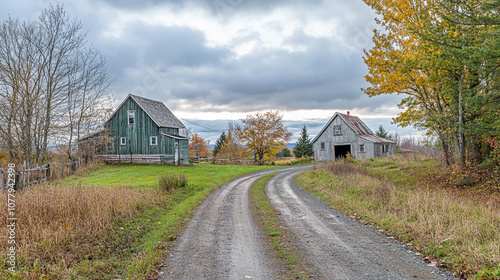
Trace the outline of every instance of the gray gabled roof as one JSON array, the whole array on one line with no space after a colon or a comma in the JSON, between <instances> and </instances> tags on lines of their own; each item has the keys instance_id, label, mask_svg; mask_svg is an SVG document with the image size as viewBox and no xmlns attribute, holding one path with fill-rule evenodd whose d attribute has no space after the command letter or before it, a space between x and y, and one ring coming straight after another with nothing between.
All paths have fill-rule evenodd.
<instances>
[{"instance_id":1,"label":"gray gabled roof","mask_svg":"<svg viewBox=\"0 0 500 280\"><path fill-rule=\"evenodd\" d=\"M395 143L395 141L388 140L378 136L371 131L370 129L359 117L348 114L344 114L336 112L323 128L312 141L314 144L317 140L324 132L330 125L336 117L341 118L346 125L352 129L356 135L368 141L375 143Z\"/></svg>"},{"instance_id":2,"label":"gray gabled roof","mask_svg":"<svg viewBox=\"0 0 500 280\"><path fill-rule=\"evenodd\" d=\"M124 100L113 114L106 123L109 122L114 115L122 106L128 98L132 98L160 128L163 127L183 129L185 127L180 120L178 120L175 116L162 102L156 101L135 95L129 94Z\"/></svg>"}]
</instances>

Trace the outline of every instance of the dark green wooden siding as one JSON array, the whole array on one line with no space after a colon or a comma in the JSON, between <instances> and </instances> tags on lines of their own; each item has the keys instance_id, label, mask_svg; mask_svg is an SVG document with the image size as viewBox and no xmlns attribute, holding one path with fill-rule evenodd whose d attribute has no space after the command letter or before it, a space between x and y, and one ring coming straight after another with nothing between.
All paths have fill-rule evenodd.
<instances>
[{"instance_id":1,"label":"dark green wooden siding","mask_svg":"<svg viewBox=\"0 0 500 280\"><path fill-rule=\"evenodd\" d=\"M173 155L175 151L175 139L169 137L163 136L162 137L162 142L163 140L165 144L166 142L165 148L166 146L164 154L166 154ZM173 134L177 135L178 133L178 129L174 128L160 128L160 133Z\"/></svg>"},{"instance_id":2,"label":"dark green wooden siding","mask_svg":"<svg viewBox=\"0 0 500 280\"><path fill-rule=\"evenodd\" d=\"M173 155L175 151L174 144L176 140L172 138L163 136L161 133L165 133L178 135L179 131L177 128L159 128L156 124L136 102L132 98L128 98L117 111L107 124L110 134L113 138L113 154L164 154ZM181 159L187 158L188 150L187 140L180 140L179 150ZM128 111L135 111L135 124L128 124ZM150 145L150 136L157 136L157 145ZM121 146L120 139L126 137L126 145Z\"/></svg>"},{"instance_id":3,"label":"dark green wooden siding","mask_svg":"<svg viewBox=\"0 0 500 280\"><path fill-rule=\"evenodd\" d=\"M188 140L179 140L179 150L180 156L179 154L180 159L187 159L189 156L188 152L189 150L189 145Z\"/></svg>"}]
</instances>

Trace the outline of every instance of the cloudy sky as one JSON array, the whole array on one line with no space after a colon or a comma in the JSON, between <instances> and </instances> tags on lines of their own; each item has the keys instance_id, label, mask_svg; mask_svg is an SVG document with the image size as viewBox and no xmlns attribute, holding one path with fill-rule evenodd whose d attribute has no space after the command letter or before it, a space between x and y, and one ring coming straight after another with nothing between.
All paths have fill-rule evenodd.
<instances>
[{"instance_id":1,"label":"cloudy sky","mask_svg":"<svg viewBox=\"0 0 500 280\"><path fill-rule=\"evenodd\" d=\"M108 62L109 74L117 79L111 93L118 104L129 92L163 102L193 131L214 142L229 121L237 121L247 115L268 110L279 110L283 115L289 130L294 133L294 143L304 123L313 137L336 111L357 114L375 131L381 123L388 131L405 136L418 135L416 130L391 125L391 120L399 111L397 107L401 97L393 96L367 97L360 89L368 86L364 78L368 71L362 59L364 49L370 49L372 30L377 27L374 22L375 14L360 0L144 0L74 0L62 2L69 16L79 18L88 34L88 41L104 55ZM1 21L8 17L31 20L51 3L43 0L8 0L0 2Z\"/></svg>"}]
</instances>

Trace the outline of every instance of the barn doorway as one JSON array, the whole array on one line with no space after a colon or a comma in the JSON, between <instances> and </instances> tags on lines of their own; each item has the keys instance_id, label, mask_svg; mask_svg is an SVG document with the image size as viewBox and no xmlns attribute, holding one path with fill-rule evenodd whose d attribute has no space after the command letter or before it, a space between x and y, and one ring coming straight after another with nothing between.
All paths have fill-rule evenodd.
<instances>
[{"instance_id":1,"label":"barn doorway","mask_svg":"<svg viewBox=\"0 0 500 280\"><path fill-rule=\"evenodd\" d=\"M335 159L337 159L346 158L348 153L349 155L351 152L351 145L335 145L334 148Z\"/></svg>"}]
</instances>

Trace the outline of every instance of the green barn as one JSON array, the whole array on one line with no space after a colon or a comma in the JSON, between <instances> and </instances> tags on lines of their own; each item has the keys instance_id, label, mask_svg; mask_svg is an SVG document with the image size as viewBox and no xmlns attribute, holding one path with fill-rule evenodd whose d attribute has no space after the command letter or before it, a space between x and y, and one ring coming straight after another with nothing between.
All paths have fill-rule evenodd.
<instances>
[{"instance_id":1,"label":"green barn","mask_svg":"<svg viewBox=\"0 0 500 280\"><path fill-rule=\"evenodd\" d=\"M110 144L106 155L99 155L103 159L109 161L131 162L142 163L157 163L181 165L188 164L188 139L186 136L186 128L162 102L152 100L135 95L129 94L125 100L121 103L111 117L106 122L104 126L110 140Z\"/></svg>"}]
</instances>

